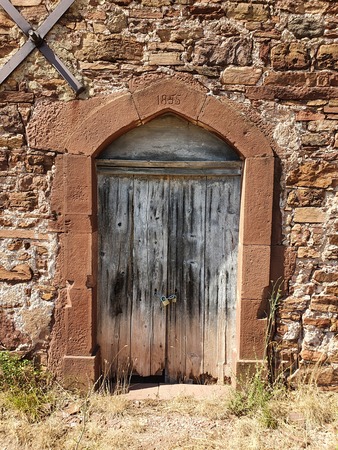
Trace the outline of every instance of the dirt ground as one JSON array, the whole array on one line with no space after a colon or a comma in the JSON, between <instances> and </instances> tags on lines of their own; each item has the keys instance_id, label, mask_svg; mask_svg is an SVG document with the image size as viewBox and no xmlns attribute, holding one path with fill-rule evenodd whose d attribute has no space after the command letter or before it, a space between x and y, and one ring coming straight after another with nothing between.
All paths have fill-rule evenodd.
<instances>
[{"instance_id":1,"label":"dirt ground","mask_svg":"<svg viewBox=\"0 0 338 450\"><path fill-rule=\"evenodd\" d=\"M290 404L290 400L270 405L276 418L276 425L270 429L263 422L259 411L254 415L236 416L229 408L230 387L178 385L176 386L149 386L141 389L133 388L129 394L116 396L92 394L84 398L74 395L61 396L58 408L50 415L36 423L30 423L23 417L0 406L0 450L63 450L74 449L113 450L117 449L144 450L202 450L213 449L236 450L338 450L337 434L338 426L338 419L332 416L332 398L337 404L337 394L325 393L316 404L310 398ZM330 413L327 409L330 402Z\"/></svg>"}]
</instances>

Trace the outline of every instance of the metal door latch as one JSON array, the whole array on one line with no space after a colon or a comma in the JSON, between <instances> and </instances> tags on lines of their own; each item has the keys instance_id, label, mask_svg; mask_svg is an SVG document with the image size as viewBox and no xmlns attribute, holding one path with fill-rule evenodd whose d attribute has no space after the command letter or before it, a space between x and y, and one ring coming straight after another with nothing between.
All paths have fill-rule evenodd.
<instances>
[{"instance_id":1,"label":"metal door latch","mask_svg":"<svg viewBox=\"0 0 338 450\"><path fill-rule=\"evenodd\" d=\"M79 83L62 61L58 58L47 44L44 39L46 35L73 3L76 0L62 0L37 30L34 30L31 26L15 7L11 4L9 0L0 0L0 4L7 13L28 38L24 45L18 51L0 70L0 84L2 84L8 77L24 60L36 47L68 83L74 91L78 94L84 91L84 86Z\"/></svg>"}]
</instances>

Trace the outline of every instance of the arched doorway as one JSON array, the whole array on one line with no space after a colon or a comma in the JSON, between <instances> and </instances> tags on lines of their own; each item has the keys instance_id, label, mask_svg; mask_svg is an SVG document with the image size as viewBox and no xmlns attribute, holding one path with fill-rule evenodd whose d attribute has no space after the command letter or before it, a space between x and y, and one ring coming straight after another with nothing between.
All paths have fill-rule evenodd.
<instances>
[{"instance_id":1,"label":"arched doorway","mask_svg":"<svg viewBox=\"0 0 338 450\"><path fill-rule=\"evenodd\" d=\"M55 164L54 179L51 195L51 210L55 219L50 222L50 230L58 235L59 247L56 276L59 292L56 304L49 356L49 369L69 383L87 386L89 380L94 383L99 377L100 347L97 342L97 255L97 182L96 159L100 152L125 133L149 122L153 119L167 113L175 114L217 135L239 154L243 163L241 182L241 206L238 245L236 324L231 328L235 334L233 346L227 345L227 360L232 369L230 374L233 381L256 366L263 359L266 324L265 307L270 280L270 266L273 262L271 255L280 255L283 249L272 236L275 157L270 140L261 124L250 121L250 115L246 114L237 104L225 98L216 98L194 80L183 80L173 76L161 76L150 80L138 78L135 86L129 90L98 99L90 99L77 102L52 102L50 110L43 103L36 108L27 130L28 135L33 136L32 147L47 150L54 149L58 151ZM39 126L43 119L48 133ZM278 209L278 197L276 196L276 212Z\"/></svg>"},{"instance_id":2,"label":"arched doorway","mask_svg":"<svg viewBox=\"0 0 338 450\"><path fill-rule=\"evenodd\" d=\"M185 381L202 382L213 380L221 382L230 374L229 361L234 347L240 195L242 161L232 148L213 134L172 114L166 114L130 131L116 140L100 153L96 161L98 184L98 340L104 372L113 376L129 367L132 372L143 377L164 375L166 381L177 382Z\"/></svg>"}]
</instances>

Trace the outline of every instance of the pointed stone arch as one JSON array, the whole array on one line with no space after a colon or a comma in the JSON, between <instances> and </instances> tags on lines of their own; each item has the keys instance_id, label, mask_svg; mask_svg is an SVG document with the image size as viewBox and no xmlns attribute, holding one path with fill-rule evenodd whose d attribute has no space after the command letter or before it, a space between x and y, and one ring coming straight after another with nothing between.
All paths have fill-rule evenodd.
<instances>
[{"instance_id":1,"label":"pointed stone arch","mask_svg":"<svg viewBox=\"0 0 338 450\"><path fill-rule=\"evenodd\" d=\"M53 105L46 114L46 106L35 114L30 124L28 132L31 147L58 150L52 196L52 206L56 219L51 225L51 230L60 233L60 252L58 257L60 294L56 307L49 361L52 370L69 381L75 380L87 383L88 379L94 381L98 375L98 349L96 345L96 289L97 247L95 158L99 152L120 135L158 116L169 112L182 117L214 133L234 147L244 161L244 170L242 183L238 267L236 325L236 343L231 362L234 378L263 358L266 322L265 307L267 291L270 281L270 271L274 169L275 158L269 140L261 130L227 99L219 99L207 94L206 89L195 84L169 77L151 82L138 83L137 87L127 92L99 99ZM48 133L37 131L43 114L47 120Z\"/></svg>"}]
</instances>

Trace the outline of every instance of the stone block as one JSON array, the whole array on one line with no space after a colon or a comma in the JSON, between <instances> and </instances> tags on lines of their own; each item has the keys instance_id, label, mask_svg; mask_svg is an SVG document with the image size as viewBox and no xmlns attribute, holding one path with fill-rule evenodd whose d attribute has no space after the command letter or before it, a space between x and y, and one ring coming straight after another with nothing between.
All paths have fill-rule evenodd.
<instances>
[{"instance_id":1,"label":"stone block","mask_svg":"<svg viewBox=\"0 0 338 450\"><path fill-rule=\"evenodd\" d=\"M41 4L37 5L31 5L23 6L20 11L23 16L29 23L33 25L37 25L43 18L47 18L48 14L48 12L46 7L41 1Z\"/></svg>"},{"instance_id":2,"label":"stone block","mask_svg":"<svg viewBox=\"0 0 338 450\"><path fill-rule=\"evenodd\" d=\"M130 10L129 11L129 17L131 18L144 19L162 19L163 17L163 13L160 11L144 10L136 9L132 9Z\"/></svg>"},{"instance_id":3,"label":"stone block","mask_svg":"<svg viewBox=\"0 0 338 450\"><path fill-rule=\"evenodd\" d=\"M221 84L233 84L254 85L257 83L260 78L262 73L262 69L251 67L227 67L221 75Z\"/></svg>"},{"instance_id":4,"label":"stone block","mask_svg":"<svg viewBox=\"0 0 338 450\"><path fill-rule=\"evenodd\" d=\"M96 35L92 34L88 34L83 39L83 44L81 49L75 52L76 59L92 62L97 61L104 61L115 62L116 60L139 61L143 58L143 44L138 42L134 39L130 38L125 38L119 35L109 36Z\"/></svg>"},{"instance_id":5,"label":"stone block","mask_svg":"<svg viewBox=\"0 0 338 450\"><path fill-rule=\"evenodd\" d=\"M240 311L238 312L240 317L239 322L239 340L240 344L239 349L239 359L246 359L259 360L264 358L267 321L267 318L260 318L263 312L262 309L261 300L247 299L241 301Z\"/></svg>"},{"instance_id":6,"label":"stone block","mask_svg":"<svg viewBox=\"0 0 338 450\"><path fill-rule=\"evenodd\" d=\"M12 6L20 6L24 7L37 6L41 4L42 2L42 0L13 0L10 2L14 5Z\"/></svg>"},{"instance_id":7,"label":"stone block","mask_svg":"<svg viewBox=\"0 0 338 450\"><path fill-rule=\"evenodd\" d=\"M318 69L333 69L337 70L338 68L338 44L325 44L320 46L317 52L316 59L316 65Z\"/></svg>"},{"instance_id":8,"label":"stone block","mask_svg":"<svg viewBox=\"0 0 338 450\"><path fill-rule=\"evenodd\" d=\"M94 187L92 185L92 162L90 157L79 155L65 155L65 171L67 183L65 197L65 213L70 214L77 214L75 213L91 215L92 213L92 206L93 198L92 191Z\"/></svg>"},{"instance_id":9,"label":"stone block","mask_svg":"<svg viewBox=\"0 0 338 450\"><path fill-rule=\"evenodd\" d=\"M238 276L239 298L243 299L253 299L262 300L267 295L267 291L270 285L270 256L271 250L269 246L265 245L250 245L244 246L240 245L238 259L239 261Z\"/></svg>"},{"instance_id":10,"label":"stone block","mask_svg":"<svg viewBox=\"0 0 338 450\"><path fill-rule=\"evenodd\" d=\"M123 29L127 28L128 24L128 19L126 13L121 8L117 7L112 7L107 13L107 19L105 23L106 26L109 31L114 34L115 33L121 33Z\"/></svg>"},{"instance_id":11,"label":"stone block","mask_svg":"<svg viewBox=\"0 0 338 450\"><path fill-rule=\"evenodd\" d=\"M9 16L3 12L1 10L0 15L0 27L3 28L1 27L7 28L11 28L13 25L13 20L9 18Z\"/></svg>"},{"instance_id":12,"label":"stone block","mask_svg":"<svg viewBox=\"0 0 338 450\"><path fill-rule=\"evenodd\" d=\"M76 288L81 288L87 285L88 276L92 276L92 238L91 234L81 234L69 233L66 234L64 243L65 249L65 262L64 278Z\"/></svg>"},{"instance_id":13,"label":"stone block","mask_svg":"<svg viewBox=\"0 0 338 450\"><path fill-rule=\"evenodd\" d=\"M303 145L308 146L323 146L328 145L330 141L330 137L326 134L312 133L303 133L301 137L302 143Z\"/></svg>"},{"instance_id":14,"label":"stone block","mask_svg":"<svg viewBox=\"0 0 338 450\"><path fill-rule=\"evenodd\" d=\"M321 208L313 207L303 207L301 208L295 208L294 218L294 222L303 223L320 223L324 222L326 218L326 214Z\"/></svg>"},{"instance_id":15,"label":"stone block","mask_svg":"<svg viewBox=\"0 0 338 450\"><path fill-rule=\"evenodd\" d=\"M38 200L37 195L33 192L13 192L9 194L8 204L9 203L9 208L14 208L18 210L19 211L33 211L38 205Z\"/></svg>"},{"instance_id":16,"label":"stone block","mask_svg":"<svg viewBox=\"0 0 338 450\"><path fill-rule=\"evenodd\" d=\"M257 359L253 360L242 360L238 361L234 360L232 364L232 371L234 375L232 379L232 387L240 391L242 388L242 386L247 386L248 381L252 380L258 370L262 370L264 374L266 364L266 360L260 360Z\"/></svg>"},{"instance_id":17,"label":"stone block","mask_svg":"<svg viewBox=\"0 0 338 450\"><path fill-rule=\"evenodd\" d=\"M222 66L227 66L232 65L244 67L252 65L252 59L253 43L251 39L239 37L230 37L220 45L209 45L209 49L206 42L200 41L201 48L197 45L195 48L195 55L199 52L205 56L199 61L194 61L201 64L213 65L214 64Z\"/></svg>"},{"instance_id":18,"label":"stone block","mask_svg":"<svg viewBox=\"0 0 338 450\"><path fill-rule=\"evenodd\" d=\"M313 279L319 283L328 283L337 282L338 280L338 272L331 272L323 269L321 270L316 270L313 275Z\"/></svg>"},{"instance_id":19,"label":"stone block","mask_svg":"<svg viewBox=\"0 0 338 450\"><path fill-rule=\"evenodd\" d=\"M5 36L1 35L0 48L0 58L2 58L6 57L14 50L18 48L18 44L14 41L10 39L10 36ZM4 95L3 92L2 95Z\"/></svg>"},{"instance_id":20,"label":"stone block","mask_svg":"<svg viewBox=\"0 0 338 450\"><path fill-rule=\"evenodd\" d=\"M326 286L325 290L325 294L329 295L333 295L337 296L337 300L338 298L338 286L336 285L329 285L331 286ZM338 300L337 301L338 303Z\"/></svg>"},{"instance_id":21,"label":"stone block","mask_svg":"<svg viewBox=\"0 0 338 450\"><path fill-rule=\"evenodd\" d=\"M323 312L328 313L338 313L338 305L337 296L335 295L313 295L311 301L310 306L310 310L313 311Z\"/></svg>"},{"instance_id":22,"label":"stone block","mask_svg":"<svg viewBox=\"0 0 338 450\"><path fill-rule=\"evenodd\" d=\"M26 264L21 264L16 266L9 270L6 269L2 266L0 266L0 281L5 282L21 282L28 281L32 279L33 275L31 268Z\"/></svg>"},{"instance_id":23,"label":"stone block","mask_svg":"<svg viewBox=\"0 0 338 450\"><path fill-rule=\"evenodd\" d=\"M185 63L181 60L181 53L175 52L160 52L156 53L151 53L149 56L149 65L181 65Z\"/></svg>"},{"instance_id":24,"label":"stone block","mask_svg":"<svg viewBox=\"0 0 338 450\"><path fill-rule=\"evenodd\" d=\"M321 189L299 188L291 191L288 196L287 204L291 206L322 206L324 200L325 192Z\"/></svg>"},{"instance_id":25,"label":"stone block","mask_svg":"<svg viewBox=\"0 0 338 450\"><path fill-rule=\"evenodd\" d=\"M269 9L267 5L251 3L236 3L238 2L230 4L228 8L226 14L227 17L237 20L242 20L258 22L264 22L268 19L270 15L269 13Z\"/></svg>"},{"instance_id":26,"label":"stone block","mask_svg":"<svg viewBox=\"0 0 338 450\"><path fill-rule=\"evenodd\" d=\"M324 113L329 114L338 114L338 106L329 106L325 105L323 109L324 111Z\"/></svg>"},{"instance_id":27,"label":"stone block","mask_svg":"<svg viewBox=\"0 0 338 450\"><path fill-rule=\"evenodd\" d=\"M93 347L92 336L92 324L93 320L92 313L92 302L91 289L81 288L83 289L78 289L72 286L69 286L67 294L68 300L67 299L68 305L66 309L67 343L67 354L75 355L77 356L81 355L85 356L90 355Z\"/></svg>"},{"instance_id":28,"label":"stone block","mask_svg":"<svg viewBox=\"0 0 338 450\"><path fill-rule=\"evenodd\" d=\"M296 120L299 121L314 121L321 120L325 119L325 114L319 113L320 112L315 112L308 110L301 110L303 111L299 111L296 115Z\"/></svg>"},{"instance_id":29,"label":"stone block","mask_svg":"<svg viewBox=\"0 0 338 450\"><path fill-rule=\"evenodd\" d=\"M309 131L316 132L327 131L332 132L338 130L338 120L323 120L319 121L313 121L309 122L308 127Z\"/></svg>"},{"instance_id":30,"label":"stone block","mask_svg":"<svg viewBox=\"0 0 338 450\"><path fill-rule=\"evenodd\" d=\"M166 6L170 5L170 0L141 0L142 5L146 7L159 7Z\"/></svg>"},{"instance_id":31,"label":"stone block","mask_svg":"<svg viewBox=\"0 0 338 450\"><path fill-rule=\"evenodd\" d=\"M84 118L88 116L93 111L98 107L103 105L109 98L96 97L82 101L77 100L66 102L45 100L35 104L34 110L27 127L27 135L28 143L31 148L47 150L52 149L62 153L65 152L66 143L78 127L83 125ZM87 148L82 148L80 152L84 153ZM46 126L40 126L43 122ZM93 123L94 127L97 124Z\"/></svg>"},{"instance_id":32,"label":"stone block","mask_svg":"<svg viewBox=\"0 0 338 450\"><path fill-rule=\"evenodd\" d=\"M306 37L311 38L322 36L324 31L324 24L321 16L314 16L306 15L300 14L302 15L293 15L289 16L288 23L288 29L294 34L296 38L301 39Z\"/></svg>"},{"instance_id":33,"label":"stone block","mask_svg":"<svg viewBox=\"0 0 338 450\"><path fill-rule=\"evenodd\" d=\"M309 231L307 226L302 226L298 223L292 227L292 228L290 236L291 244L292 246L296 246L298 247L303 246L307 246L307 243L311 235L310 231Z\"/></svg>"},{"instance_id":34,"label":"stone block","mask_svg":"<svg viewBox=\"0 0 338 450\"><path fill-rule=\"evenodd\" d=\"M136 89L133 94L133 98L139 115L142 120L147 120L162 111L169 111L176 112L191 119L196 120L205 100L205 96L204 92L185 86L175 80L164 80L152 83L149 87L140 90Z\"/></svg>"},{"instance_id":35,"label":"stone block","mask_svg":"<svg viewBox=\"0 0 338 450\"><path fill-rule=\"evenodd\" d=\"M66 214L65 217L65 228L66 232L74 232L79 234L84 233L86 234L91 232L93 229L92 216L90 216L86 214Z\"/></svg>"},{"instance_id":36,"label":"stone block","mask_svg":"<svg viewBox=\"0 0 338 450\"><path fill-rule=\"evenodd\" d=\"M99 355L97 354L93 356L65 356L63 360L63 383L66 387L71 388L75 387L82 390L87 394L97 380L99 376Z\"/></svg>"},{"instance_id":37,"label":"stone block","mask_svg":"<svg viewBox=\"0 0 338 450\"><path fill-rule=\"evenodd\" d=\"M332 245L338 246L338 234L331 234L333 235L329 235L329 244Z\"/></svg>"},{"instance_id":38,"label":"stone block","mask_svg":"<svg viewBox=\"0 0 338 450\"><path fill-rule=\"evenodd\" d=\"M319 251L314 249L314 248L303 246L305 247L299 247L298 250L297 254L298 258L318 258L320 257L320 253Z\"/></svg>"},{"instance_id":39,"label":"stone block","mask_svg":"<svg viewBox=\"0 0 338 450\"><path fill-rule=\"evenodd\" d=\"M326 162L315 161L315 162L304 163L296 169L290 172L286 180L287 186L312 187L310 188L327 188L332 185L333 181L337 178L337 165L332 163Z\"/></svg>"},{"instance_id":40,"label":"stone block","mask_svg":"<svg viewBox=\"0 0 338 450\"><path fill-rule=\"evenodd\" d=\"M53 303L44 302L43 304L33 308L23 308L20 314L21 316L21 321L23 325L23 328L31 340L33 345L36 345L38 342L45 341L48 339L50 331L50 325L52 318Z\"/></svg>"},{"instance_id":41,"label":"stone block","mask_svg":"<svg viewBox=\"0 0 338 450\"><path fill-rule=\"evenodd\" d=\"M289 72L276 72L270 71L264 79L264 85L270 85L293 86L299 86L301 87L305 85L310 86L316 86L316 74L312 73L287 71Z\"/></svg>"},{"instance_id":42,"label":"stone block","mask_svg":"<svg viewBox=\"0 0 338 450\"><path fill-rule=\"evenodd\" d=\"M327 354L322 352L313 350L303 349L300 354L301 358L305 361L318 362L316 363L324 362L327 358ZM318 379L317 382L318 384Z\"/></svg>"},{"instance_id":43,"label":"stone block","mask_svg":"<svg viewBox=\"0 0 338 450\"><path fill-rule=\"evenodd\" d=\"M246 94L248 98L255 100L273 100L277 99L288 100L301 100L328 99L338 96L338 89L333 87L328 87L286 86L250 86L246 88Z\"/></svg>"},{"instance_id":44,"label":"stone block","mask_svg":"<svg viewBox=\"0 0 338 450\"><path fill-rule=\"evenodd\" d=\"M299 42L293 42L289 43L284 43L278 44L271 49L271 61L273 69L278 70L294 70L305 69L309 68L311 62L308 51L303 43Z\"/></svg>"},{"instance_id":45,"label":"stone block","mask_svg":"<svg viewBox=\"0 0 338 450\"><path fill-rule=\"evenodd\" d=\"M201 124L227 137L229 143L236 149L243 154L244 158L269 156L273 155L271 147L269 142L263 133L249 121L247 117L237 109L235 109L234 104L223 98L221 102L210 96L206 98L205 104L203 105L203 109L198 119Z\"/></svg>"},{"instance_id":46,"label":"stone block","mask_svg":"<svg viewBox=\"0 0 338 450\"><path fill-rule=\"evenodd\" d=\"M95 156L104 148L116 137L133 128L140 122L134 103L130 94L121 94L118 97L114 96L106 98L104 103L101 102L97 108L93 108L89 102L82 111L85 119L81 124L77 123L78 126L68 140L66 146L69 152L73 154L83 154Z\"/></svg>"},{"instance_id":47,"label":"stone block","mask_svg":"<svg viewBox=\"0 0 338 450\"><path fill-rule=\"evenodd\" d=\"M240 233L240 242L245 245L270 245L271 241L272 213L273 192L274 172L274 157L269 157L265 158L246 158L243 179L243 186L245 186L242 193L241 208L241 213L242 223Z\"/></svg>"},{"instance_id":48,"label":"stone block","mask_svg":"<svg viewBox=\"0 0 338 450\"><path fill-rule=\"evenodd\" d=\"M148 50L152 52L153 51L169 52L172 51L172 52L177 51L181 52L184 51L184 47L181 43L173 42L150 42L148 45Z\"/></svg>"},{"instance_id":49,"label":"stone block","mask_svg":"<svg viewBox=\"0 0 338 450\"><path fill-rule=\"evenodd\" d=\"M194 18L198 18L201 20L212 20L219 19L224 16L224 10L217 4L213 4L212 2L208 2L204 3L200 2L202 3L196 3L192 5L189 7L189 11L192 17Z\"/></svg>"}]
</instances>

